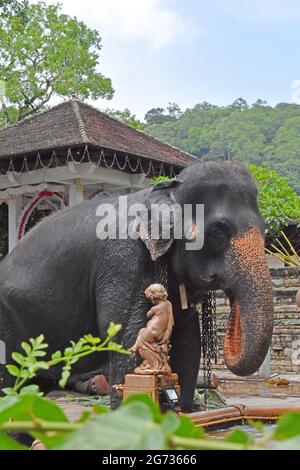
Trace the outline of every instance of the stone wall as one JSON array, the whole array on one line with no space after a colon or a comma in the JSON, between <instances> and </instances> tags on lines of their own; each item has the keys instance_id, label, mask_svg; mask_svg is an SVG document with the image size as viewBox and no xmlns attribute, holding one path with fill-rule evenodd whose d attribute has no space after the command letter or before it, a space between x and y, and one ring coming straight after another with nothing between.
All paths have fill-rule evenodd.
<instances>
[{"instance_id":1,"label":"stone wall","mask_svg":"<svg viewBox=\"0 0 300 470\"><path fill-rule=\"evenodd\" d=\"M275 312L274 331L271 352L271 364L272 372L291 372L295 373L300 372L300 310L297 308L295 299L297 291L300 286L300 268L272 268L270 270L273 282L274 294L274 308ZM218 333L219 355L218 366L223 367L223 355L222 351L226 324L229 316L230 309L228 300L222 292L217 292L217 313Z\"/></svg>"}]
</instances>

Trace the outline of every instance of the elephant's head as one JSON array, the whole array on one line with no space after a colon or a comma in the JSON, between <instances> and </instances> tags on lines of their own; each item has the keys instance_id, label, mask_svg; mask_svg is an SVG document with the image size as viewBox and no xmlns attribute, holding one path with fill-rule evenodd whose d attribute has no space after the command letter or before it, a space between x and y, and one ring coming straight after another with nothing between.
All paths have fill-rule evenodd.
<instances>
[{"instance_id":1,"label":"elephant's head","mask_svg":"<svg viewBox=\"0 0 300 470\"><path fill-rule=\"evenodd\" d=\"M175 202L181 205L191 204L195 210L197 204L204 204L204 226L196 226L195 211L190 222L194 232L204 234L204 245L202 249L195 251L186 250L186 240L179 240L171 238L167 240L148 240L146 244L154 260L168 253L171 259L172 270L179 283L184 283L189 290L200 291L223 289L230 299L231 313L225 336L224 351L225 361L229 369L236 374L244 376L254 373L261 365L266 355L271 342L273 326L273 310L272 285L264 251L264 222L259 212L257 201L257 189L249 171L243 166L206 162L189 167L181 173L177 180L164 182L153 188L150 197L151 202L171 204Z\"/></svg>"}]
</instances>

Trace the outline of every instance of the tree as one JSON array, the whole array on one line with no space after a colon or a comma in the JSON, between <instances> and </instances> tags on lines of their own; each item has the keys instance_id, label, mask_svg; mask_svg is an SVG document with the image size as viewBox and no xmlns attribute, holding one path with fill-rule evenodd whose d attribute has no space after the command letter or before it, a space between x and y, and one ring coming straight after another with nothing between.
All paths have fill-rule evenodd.
<instances>
[{"instance_id":1,"label":"tree","mask_svg":"<svg viewBox=\"0 0 300 470\"><path fill-rule=\"evenodd\" d=\"M140 130L144 130L144 125L141 121L137 119L135 115L131 113L131 111L127 108L123 111L115 110L107 108L104 112L110 116L120 120L122 122L136 129Z\"/></svg>"},{"instance_id":2,"label":"tree","mask_svg":"<svg viewBox=\"0 0 300 470\"><path fill-rule=\"evenodd\" d=\"M244 109L248 109L248 105L246 100L241 97L240 97L234 101L231 106L233 107L231 108L237 109L241 111Z\"/></svg>"},{"instance_id":3,"label":"tree","mask_svg":"<svg viewBox=\"0 0 300 470\"><path fill-rule=\"evenodd\" d=\"M181 108L180 108L178 104L174 103L169 103L168 107L167 108L168 113L171 119L175 120L180 118L182 114Z\"/></svg>"},{"instance_id":4,"label":"tree","mask_svg":"<svg viewBox=\"0 0 300 470\"><path fill-rule=\"evenodd\" d=\"M27 1L29 0L0 0L0 10L5 11L20 11L27 7L29 2Z\"/></svg>"},{"instance_id":5,"label":"tree","mask_svg":"<svg viewBox=\"0 0 300 470\"><path fill-rule=\"evenodd\" d=\"M257 99L255 103L253 103L252 107L263 107L267 106L267 102L266 100L258 99Z\"/></svg>"},{"instance_id":6,"label":"tree","mask_svg":"<svg viewBox=\"0 0 300 470\"><path fill-rule=\"evenodd\" d=\"M153 108L146 113L145 118L146 123L150 125L155 124L162 124L168 121L170 121L170 117L165 114L165 108L161 108L157 107L159 108Z\"/></svg>"},{"instance_id":7,"label":"tree","mask_svg":"<svg viewBox=\"0 0 300 470\"><path fill-rule=\"evenodd\" d=\"M219 107L205 102L188 109L175 119L166 115L164 110L159 108L152 110L145 128L146 132L166 142L203 159L212 160L222 160L260 165L274 170L287 179L290 186L300 193L300 106L295 104L281 103L273 107L269 106L261 99L257 100L250 108L241 97L232 105Z\"/></svg>"},{"instance_id":8,"label":"tree","mask_svg":"<svg viewBox=\"0 0 300 470\"><path fill-rule=\"evenodd\" d=\"M266 222L268 238L273 238L278 236L281 229L287 226L291 223L300 224L300 198L291 187L290 188L286 180L273 171L262 167L249 164L248 167L252 174L258 186L259 192L259 203L261 212Z\"/></svg>"},{"instance_id":9,"label":"tree","mask_svg":"<svg viewBox=\"0 0 300 470\"><path fill-rule=\"evenodd\" d=\"M42 1L37 4L13 0L9 3L3 2L0 20L0 75L6 86L6 95L2 105L2 124L18 121L43 109L53 96L67 97L72 94L80 99L112 98L113 92L111 81L96 70L101 49L101 38L98 32L90 29L82 22L62 13L60 4L48 6Z\"/></svg>"}]
</instances>

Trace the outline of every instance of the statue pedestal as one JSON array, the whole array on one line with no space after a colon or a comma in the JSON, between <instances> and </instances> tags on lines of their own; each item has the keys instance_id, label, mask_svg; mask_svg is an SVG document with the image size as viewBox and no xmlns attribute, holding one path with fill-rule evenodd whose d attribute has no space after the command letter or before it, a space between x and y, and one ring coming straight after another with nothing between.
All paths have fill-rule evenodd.
<instances>
[{"instance_id":1,"label":"statue pedestal","mask_svg":"<svg viewBox=\"0 0 300 470\"><path fill-rule=\"evenodd\" d=\"M123 393L123 398L125 399L132 394L143 393L147 394L158 404L160 404L160 395L162 391L171 388L175 389L179 397L180 395L180 389L178 377L178 374L162 375L146 375L128 374L125 378L125 383Z\"/></svg>"}]
</instances>

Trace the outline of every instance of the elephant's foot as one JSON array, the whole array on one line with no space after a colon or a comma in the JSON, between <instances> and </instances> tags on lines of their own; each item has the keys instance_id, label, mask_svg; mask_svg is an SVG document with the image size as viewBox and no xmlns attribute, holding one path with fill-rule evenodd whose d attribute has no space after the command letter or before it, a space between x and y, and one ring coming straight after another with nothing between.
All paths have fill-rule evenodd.
<instances>
[{"instance_id":1,"label":"elephant's foot","mask_svg":"<svg viewBox=\"0 0 300 470\"><path fill-rule=\"evenodd\" d=\"M104 396L109 394L109 387L107 379L104 375L97 375L90 379L85 381L81 381L79 380L75 382L72 383L72 388L76 391L80 393L91 395L95 395Z\"/></svg>"},{"instance_id":2,"label":"elephant's foot","mask_svg":"<svg viewBox=\"0 0 300 470\"><path fill-rule=\"evenodd\" d=\"M109 384L107 378L103 375L97 375L90 380L90 390L91 394L104 396L109 395Z\"/></svg>"}]
</instances>

